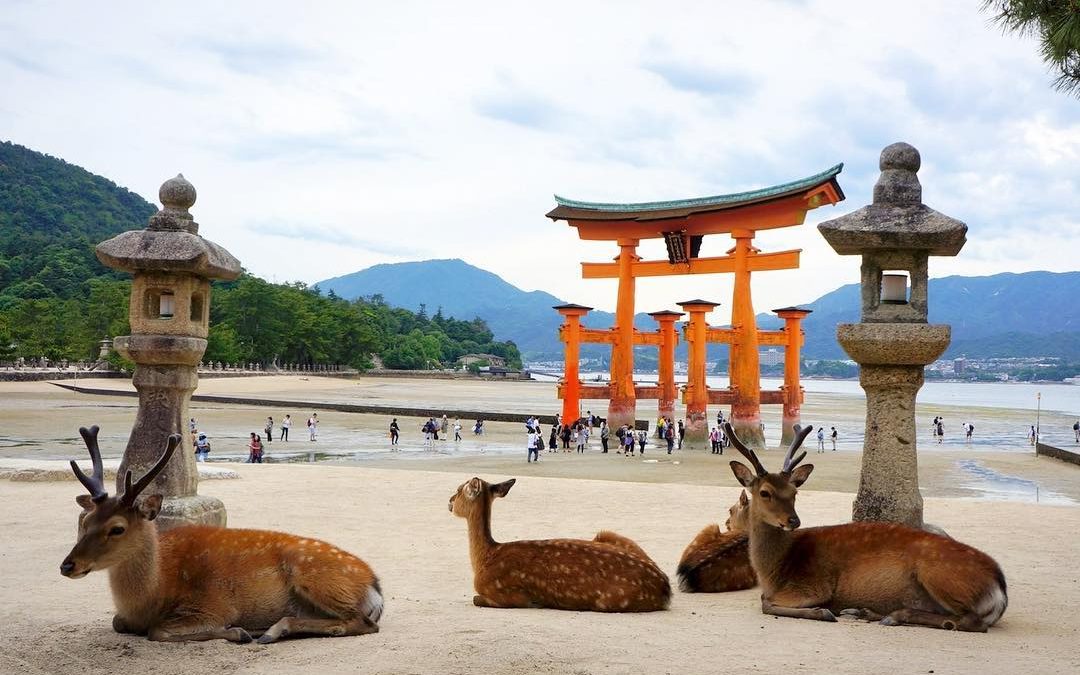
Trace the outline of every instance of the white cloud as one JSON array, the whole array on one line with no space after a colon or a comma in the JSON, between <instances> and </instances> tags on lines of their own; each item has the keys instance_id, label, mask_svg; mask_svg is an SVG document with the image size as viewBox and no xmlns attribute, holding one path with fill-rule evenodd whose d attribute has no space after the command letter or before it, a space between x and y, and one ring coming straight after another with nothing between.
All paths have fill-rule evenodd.
<instances>
[{"instance_id":1,"label":"white cloud","mask_svg":"<svg viewBox=\"0 0 1080 675\"><path fill-rule=\"evenodd\" d=\"M755 306L760 310L806 301L858 277L858 259L834 255L813 226L869 202L881 146L903 139L921 148L926 203L970 224L969 244L955 261L931 261L932 275L1075 268L1068 238L1080 234L1080 198L1075 167L1080 156L1080 104L1052 90L1034 42L1001 35L974 3L821 1L815 2L701 3L371 3L193 2L168 7L139 3L15 3L0 20L0 129L7 139L65 158L153 199L162 180L182 170L200 189L195 214L204 235L228 247L248 269L267 278L313 282L381 262L455 256L493 271L522 288L547 290L564 299L610 310L615 298L613 282L581 280L579 262L611 259L615 246L578 240L567 224L545 219L555 193L586 200L641 201L733 192L792 180L842 161L846 203L812 212L806 225L759 236L762 250L804 248L802 269L755 276ZM731 279L721 276L640 281L639 309L654 311L694 295L730 304ZM709 251L726 250L727 242L705 241ZM655 242L642 251L660 256Z\"/></svg>"}]
</instances>

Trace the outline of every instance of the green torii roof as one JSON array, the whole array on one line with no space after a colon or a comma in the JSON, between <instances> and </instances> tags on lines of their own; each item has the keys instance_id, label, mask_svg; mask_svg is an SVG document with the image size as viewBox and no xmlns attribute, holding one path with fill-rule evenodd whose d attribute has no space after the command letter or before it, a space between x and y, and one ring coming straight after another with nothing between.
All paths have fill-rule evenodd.
<instances>
[{"instance_id":1,"label":"green torii roof","mask_svg":"<svg viewBox=\"0 0 1080 675\"><path fill-rule=\"evenodd\" d=\"M572 200L554 194L558 206L546 215L553 220L580 219L593 220L640 219L683 217L696 212L729 209L775 199L804 191L831 181L842 199L844 194L834 179L842 170L844 164L840 163L820 173L801 179L783 184L745 192L679 200L633 203L609 203Z\"/></svg>"}]
</instances>

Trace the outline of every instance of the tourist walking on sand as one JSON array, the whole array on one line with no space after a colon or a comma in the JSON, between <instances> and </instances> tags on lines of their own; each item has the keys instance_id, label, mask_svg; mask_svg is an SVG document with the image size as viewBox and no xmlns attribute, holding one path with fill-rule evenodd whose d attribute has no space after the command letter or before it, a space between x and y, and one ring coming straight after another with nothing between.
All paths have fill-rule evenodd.
<instances>
[{"instance_id":1,"label":"tourist walking on sand","mask_svg":"<svg viewBox=\"0 0 1080 675\"><path fill-rule=\"evenodd\" d=\"M637 439L639 447L640 454L643 455L645 454L645 448L647 440L648 435L646 430L640 430L637 435Z\"/></svg>"},{"instance_id":2,"label":"tourist walking on sand","mask_svg":"<svg viewBox=\"0 0 1080 675\"><path fill-rule=\"evenodd\" d=\"M659 440L664 438L664 432L665 420L663 416L658 416L656 424L656 436Z\"/></svg>"},{"instance_id":3,"label":"tourist walking on sand","mask_svg":"<svg viewBox=\"0 0 1080 675\"><path fill-rule=\"evenodd\" d=\"M964 425L965 433L965 437L966 441L970 442L972 441L974 426L973 424L966 422Z\"/></svg>"},{"instance_id":4,"label":"tourist walking on sand","mask_svg":"<svg viewBox=\"0 0 1080 675\"><path fill-rule=\"evenodd\" d=\"M632 426L627 426L626 430L623 437L623 442L624 450L623 452L624 456L633 456L634 452L635 434Z\"/></svg>"},{"instance_id":5,"label":"tourist walking on sand","mask_svg":"<svg viewBox=\"0 0 1080 675\"><path fill-rule=\"evenodd\" d=\"M837 448L837 442L838 434L835 426L831 427L831 432L830 436L832 445L832 451L836 452Z\"/></svg>"},{"instance_id":6,"label":"tourist walking on sand","mask_svg":"<svg viewBox=\"0 0 1080 675\"><path fill-rule=\"evenodd\" d=\"M198 431L196 420L194 417L191 417L189 421L189 432L191 439L192 445L194 446L196 440L196 436Z\"/></svg>"},{"instance_id":7,"label":"tourist walking on sand","mask_svg":"<svg viewBox=\"0 0 1080 675\"><path fill-rule=\"evenodd\" d=\"M586 426L579 422L575 427L574 436L576 443L576 447L577 453L582 454L584 453L584 449L587 436Z\"/></svg>"},{"instance_id":8,"label":"tourist walking on sand","mask_svg":"<svg viewBox=\"0 0 1080 675\"><path fill-rule=\"evenodd\" d=\"M558 446L558 425L553 423L550 433L548 441L548 452L553 452L557 450Z\"/></svg>"},{"instance_id":9,"label":"tourist walking on sand","mask_svg":"<svg viewBox=\"0 0 1080 675\"><path fill-rule=\"evenodd\" d=\"M264 425L264 431L266 435L267 441L265 442L269 443L272 442L272 436L274 425L272 416L268 416Z\"/></svg>"},{"instance_id":10,"label":"tourist walking on sand","mask_svg":"<svg viewBox=\"0 0 1080 675\"><path fill-rule=\"evenodd\" d=\"M440 424L440 429L443 435L443 439L444 441L448 439L448 430L449 426L448 419L446 413L442 417Z\"/></svg>"},{"instance_id":11,"label":"tourist walking on sand","mask_svg":"<svg viewBox=\"0 0 1080 675\"><path fill-rule=\"evenodd\" d=\"M817 442L818 444L817 453L823 453L825 449L824 446L824 440L825 436L823 427L819 427L817 433Z\"/></svg>"},{"instance_id":12,"label":"tourist walking on sand","mask_svg":"<svg viewBox=\"0 0 1080 675\"><path fill-rule=\"evenodd\" d=\"M609 442L610 430L605 420L601 421L599 434L602 447L602 454L608 453L609 449L608 444Z\"/></svg>"},{"instance_id":13,"label":"tourist walking on sand","mask_svg":"<svg viewBox=\"0 0 1080 675\"><path fill-rule=\"evenodd\" d=\"M248 463L262 463L263 453L263 447L261 439L256 432L251 432L249 442L249 454Z\"/></svg>"},{"instance_id":14,"label":"tourist walking on sand","mask_svg":"<svg viewBox=\"0 0 1080 675\"><path fill-rule=\"evenodd\" d=\"M717 427L712 427L709 432L708 439L710 443L711 449L711 454L718 454L718 445L719 441L718 438Z\"/></svg>"},{"instance_id":15,"label":"tourist walking on sand","mask_svg":"<svg viewBox=\"0 0 1080 675\"><path fill-rule=\"evenodd\" d=\"M279 440L288 441L289 430L292 423L290 414L286 414L281 422L281 434Z\"/></svg>"},{"instance_id":16,"label":"tourist walking on sand","mask_svg":"<svg viewBox=\"0 0 1080 675\"><path fill-rule=\"evenodd\" d=\"M665 438L667 446L667 454L671 454L674 448L675 438L676 432L674 427L669 420L665 427Z\"/></svg>"},{"instance_id":17,"label":"tourist walking on sand","mask_svg":"<svg viewBox=\"0 0 1080 675\"><path fill-rule=\"evenodd\" d=\"M393 418L389 426L389 435L392 447L398 444L400 433L400 428L398 423L397 418Z\"/></svg>"},{"instance_id":18,"label":"tourist walking on sand","mask_svg":"<svg viewBox=\"0 0 1080 675\"><path fill-rule=\"evenodd\" d=\"M682 419L678 420L678 449L682 450L681 449L686 432L686 428Z\"/></svg>"},{"instance_id":19,"label":"tourist walking on sand","mask_svg":"<svg viewBox=\"0 0 1080 675\"><path fill-rule=\"evenodd\" d=\"M455 436L454 441L459 443L462 439L461 432L462 427L460 423L459 419L455 419L454 425L453 427Z\"/></svg>"},{"instance_id":20,"label":"tourist walking on sand","mask_svg":"<svg viewBox=\"0 0 1080 675\"><path fill-rule=\"evenodd\" d=\"M1080 420L1077 420L1073 426L1074 434L1076 443L1080 443Z\"/></svg>"},{"instance_id":21,"label":"tourist walking on sand","mask_svg":"<svg viewBox=\"0 0 1080 675\"><path fill-rule=\"evenodd\" d=\"M572 430L570 425L563 425L560 431L560 437L562 441L562 447L565 452L569 452L569 446L572 436Z\"/></svg>"},{"instance_id":22,"label":"tourist walking on sand","mask_svg":"<svg viewBox=\"0 0 1080 675\"><path fill-rule=\"evenodd\" d=\"M944 431L943 426L943 422L941 418L939 418L936 427L936 435L938 444L942 444L943 442Z\"/></svg>"},{"instance_id":23,"label":"tourist walking on sand","mask_svg":"<svg viewBox=\"0 0 1080 675\"><path fill-rule=\"evenodd\" d=\"M309 441L313 442L317 440L317 428L319 421L316 413L313 412L307 421L307 425L309 434Z\"/></svg>"},{"instance_id":24,"label":"tourist walking on sand","mask_svg":"<svg viewBox=\"0 0 1080 675\"><path fill-rule=\"evenodd\" d=\"M1032 446L1035 446L1037 443L1037 434L1036 429L1033 424L1030 428L1029 437L1029 441Z\"/></svg>"}]
</instances>

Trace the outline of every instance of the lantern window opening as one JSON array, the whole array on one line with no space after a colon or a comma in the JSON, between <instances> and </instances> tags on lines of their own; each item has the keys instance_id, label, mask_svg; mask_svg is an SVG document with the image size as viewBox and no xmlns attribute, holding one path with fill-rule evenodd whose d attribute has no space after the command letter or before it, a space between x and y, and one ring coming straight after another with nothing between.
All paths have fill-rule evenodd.
<instances>
[{"instance_id":1,"label":"lantern window opening","mask_svg":"<svg viewBox=\"0 0 1080 675\"><path fill-rule=\"evenodd\" d=\"M909 304L910 298L910 291L908 273L904 271L883 270L881 275L880 300L881 304L904 305Z\"/></svg>"},{"instance_id":2,"label":"lantern window opening","mask_svg":"<svg viewBox=\"0 0 1080 675\"><path fill-rule=\"evenodd\" d=\"M159 298L159 309L158 316L163 319L172 319L175 313L175 294L169 290L165 290L160 293Z\"/></svg>"},{"instance_id":3,"label":"lantern window opening","mask_svg":"<svg viewBox=\"0 0 1080 675\"><path fill-rule=\"evenodd\" d=\"M189 319L192 323L203 323L205 319L204 315L205 313L202 293L196 293L191 296Z\"/></svg>"}]
</instances>

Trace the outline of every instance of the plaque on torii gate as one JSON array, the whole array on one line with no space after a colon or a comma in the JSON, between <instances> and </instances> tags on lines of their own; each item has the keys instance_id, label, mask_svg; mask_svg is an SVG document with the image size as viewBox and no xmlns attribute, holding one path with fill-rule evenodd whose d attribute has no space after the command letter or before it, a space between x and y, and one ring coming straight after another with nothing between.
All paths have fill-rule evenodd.
<instances>
[{"instance_id":1,"label":"plaque on torii gate","mask_svg":"<svg viewBox=\"0 0 1080 675\"><path fill-rule=\"evenodd\" d=\"M836 178L844 165L839 164L823 172L794 182L747 192L665 202L621 203L584 202L555 196L557 207L545 215L553 220L566 220L583 240L615 242L620 254L610 263L582 263L583 279L614 278L619 280L614 327L604 332L575 327L583 341L611 344L610 379L603 397L609 399L608 425L617 426L635 423L637 394L633 379L633 345L647 342L633 327L635 286L638 277L728 273L735 274L729 334L716 341L730 343L731 421L739 436L755 447L763 445L760 417L761 392L758 348L760 344L750 290L751 272L799 268L800 249L763 253L751 244L757 232L803 224L807 210L837 203L845 198ZM722 256L700 257L704 235L729 234L735 245ZM667 260L642 260L635 251L643 239L664 239L668 255ZM707 417L696 410L687 419L687 439L693 439L708 433ZM691 365L704 369L703 361ZM562 390L567 390L568 371ZM586 394L575 385L572 391Z\"/></svg>"}]
</instances>

